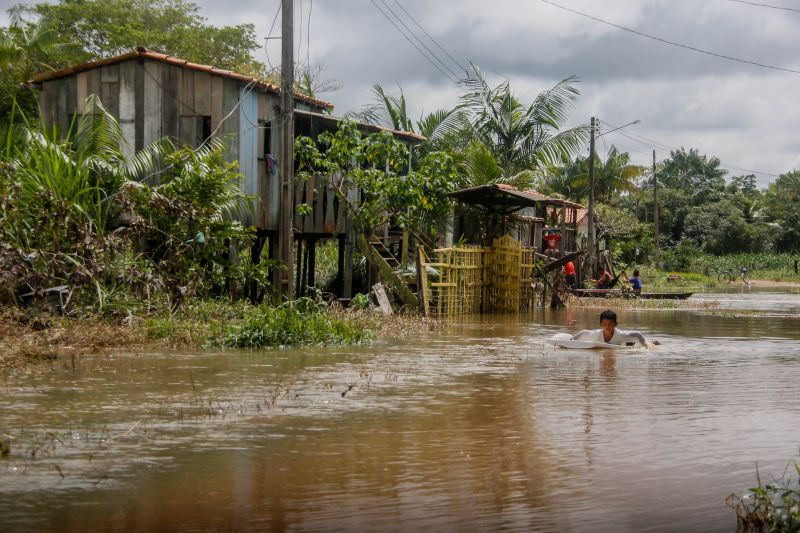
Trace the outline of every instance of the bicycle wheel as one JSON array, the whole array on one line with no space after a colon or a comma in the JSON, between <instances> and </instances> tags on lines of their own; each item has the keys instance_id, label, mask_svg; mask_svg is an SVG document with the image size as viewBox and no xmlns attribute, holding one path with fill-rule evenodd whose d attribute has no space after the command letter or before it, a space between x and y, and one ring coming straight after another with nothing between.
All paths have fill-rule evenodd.
<instances>
[{"instance_id":1,"label":"bicycle wheel","mask_svg":"<svg viewBox=\"0 0 800 533\"><path fill-rule=\"evenodd\" d=\"M733 277L731 273L727 271L721 271L718 275L718 282L721 283L732 283L733 279Z\"/></svg>"},{"instance_id":2,"label":"bicycle wheel","mask_svg":"<svg viewBox=\"0 0 800 533\"><path fill-rule=\"evenodd\" d=\"M750 285L751 282L750 282L748 270L744 267L741 271L741 277L744 284L749 285Z\"/></svg>"}]
</instances>

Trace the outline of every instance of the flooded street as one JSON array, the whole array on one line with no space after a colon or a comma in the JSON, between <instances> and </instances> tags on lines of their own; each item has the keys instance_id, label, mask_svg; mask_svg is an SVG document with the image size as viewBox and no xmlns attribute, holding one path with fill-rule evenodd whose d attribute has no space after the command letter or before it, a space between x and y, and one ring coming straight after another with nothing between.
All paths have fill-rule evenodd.
<instances>
[{"instance_id":1,"label":"flooded street","mask_svg":"<svg viewBox=\"0 0 800 533\"><path fill-rule=\"evenodd\" d=\"M783 315L800 309L800 294L755 291L745 296L757 303L743 308L779 312L740 317L674 310L620 311L620 328L638 330L663 342L656 350L607 351L555 350L546 340L555 333L596 326L599 309L575 309L516 317L480 317L447 326L444 332L365 346L292 350L141 354L82 358L65 370L7 376L0 386L0 436L11 435L12 456L0 461L0 531L190 530L415 531L557 530L562 531L735 531L735 514L723 504L727 495L754 485L756 462L764 479L781 474L800 447L800 319ZM745 298L729 294L697 296L720 301Z\"/></svg>"}]
</instances>

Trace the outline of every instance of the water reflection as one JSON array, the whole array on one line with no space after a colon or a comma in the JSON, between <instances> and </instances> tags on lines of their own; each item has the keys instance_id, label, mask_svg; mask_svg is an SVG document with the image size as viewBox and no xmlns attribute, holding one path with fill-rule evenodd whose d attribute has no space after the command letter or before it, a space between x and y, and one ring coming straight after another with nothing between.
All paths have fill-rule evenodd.
<instances>
[{"instance_id":1,"label":"water reflection","mask_svg":"<svg viewBox=\"0 0 800 533\"><path fill-rule=\"evenodd\" d=\"M0 396L0 433L14 436L14 456L0 463L0 530L333 530L565 530L569 531L730 530L735 523L722 501L729 492L751 485L756 460L763 472L780 473L800 442L799 342L796 318L732 317L670 311L620 311L620 328L640 330L665 342L658 350L598 351L554 350L546 341L553 333L596 327L598 310L575 309L516 317L468 317L436 335L353 348L183 354L169 353L83 360L76 372L9 377Z\"/></svg>"}]
</instances>

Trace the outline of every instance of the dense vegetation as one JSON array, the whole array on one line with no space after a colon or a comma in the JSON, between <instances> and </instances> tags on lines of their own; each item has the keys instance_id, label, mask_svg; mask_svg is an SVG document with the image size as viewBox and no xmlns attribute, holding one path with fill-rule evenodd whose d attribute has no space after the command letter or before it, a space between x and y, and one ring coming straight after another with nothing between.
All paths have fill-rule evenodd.
<instances>
[{"instance_id":1,"label":"dense vegetation","mask_svg":"<svg viewBox=\"0 0 800 533\"><path fill-rule=\"evenodd\" d=\"M659 163L654 177L651 169L630 164L630 156L612 145L606 154L594 154L595 191L599 231L612 242L617 256L626 261L633 259L635 250L639 249L649 261L654 258L654 178L658 182L660 244L670 269L689 268L690 259L704 254L715 256L745 253L796 253L800 246L800 171L794 170L782 175L766 188L758 188L755 175L726 177L727 173L718 158L701 154L699 150L681 148ZM491 183L508 183L522 190L529 189L586 204L588 196L589 157L576 155L588 137L587 127L563 129L573 101L578 95L574 79L565 80L537 96L531 105L525 106L514 96L508 81L491 88L478 68L474 68L462 83L465 91L455 108L434 112L417 122L417 128L430 137L429 146L449 153L459 164L459 186L465 187ZM414 129L414 122L408 118L405 96L388 94L382 87L375 86L375 102L356 115L359 119L396 128Z\"/></svg>"},{"instance_id":2,"label":"dense vegetation","mask_svg":"<svg viewBox=\"0 0 800 533\"><path fill-rule=\"evenodd\" d=\"M223 160L221 143L211 141L198 151L174 146L168 138L160 139L128 159L123 154L124 139L117 120L108 113L96 97L91 95L73 133L62 140L23 123L8 122L0 130L0 267L0 297L8 303L26 291L67 284L73 289L72 307L103 313L135 314L163 307L175 309L186 296L222 294L231 280L264 286L269 262L256 267L227 260L231 241L245 245L253 239L253 232L234 220L234 215L249 202L238 189L236 168Z\"/></svg>"}]
</instances>

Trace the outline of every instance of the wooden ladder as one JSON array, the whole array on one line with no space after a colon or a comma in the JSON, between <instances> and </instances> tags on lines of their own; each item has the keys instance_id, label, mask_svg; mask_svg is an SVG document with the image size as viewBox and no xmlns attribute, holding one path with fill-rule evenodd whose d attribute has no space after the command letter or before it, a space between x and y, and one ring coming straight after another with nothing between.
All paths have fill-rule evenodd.
<instances>
[{"instance_id":1,"label":"wooden ladder","mask_svg":"<svg viewBox=\"0 0 800 533\"><path fill-rule=\"evenodd\" d=\"M370 238L369 242L372 247L378 255L380 255L388 265L394 269L400 266L400 262L391 252L385 245L381 240L374 236Z\"/></svg>"}]
</instances>

